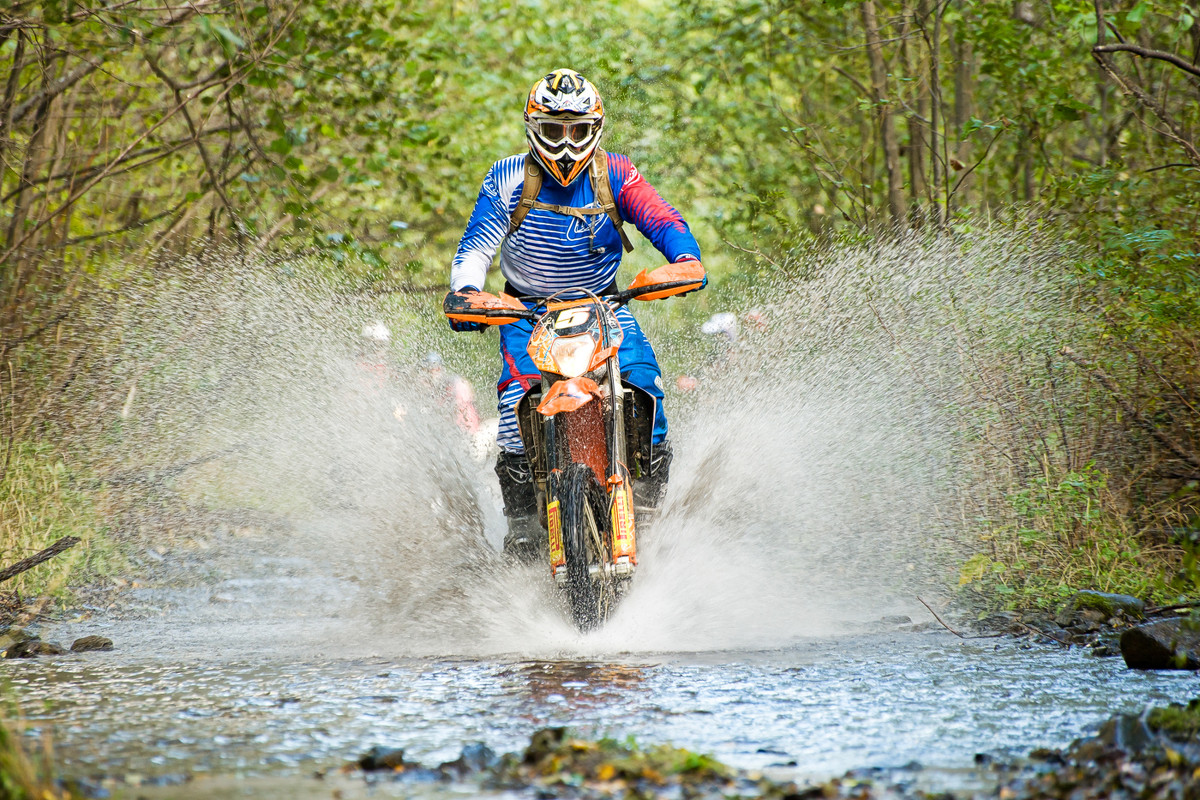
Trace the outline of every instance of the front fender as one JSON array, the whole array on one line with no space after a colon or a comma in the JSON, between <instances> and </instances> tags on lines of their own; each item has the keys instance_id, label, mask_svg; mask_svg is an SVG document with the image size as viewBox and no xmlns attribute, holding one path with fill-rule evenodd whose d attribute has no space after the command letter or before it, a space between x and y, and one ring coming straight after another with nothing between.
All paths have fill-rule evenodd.
<instances>
[{"instance_id":1,"label":"front fender","mask_svg":"<svg viewBox=\"0 0 1200 800\"><path fill-rule=\"evenodd\" d=\"M538 412L545 416L550 417L562 412L574 411L601 397L600 388L593 379L582 376L556 382L543 397L537 408Z\"/></svg>"}]
</instances>

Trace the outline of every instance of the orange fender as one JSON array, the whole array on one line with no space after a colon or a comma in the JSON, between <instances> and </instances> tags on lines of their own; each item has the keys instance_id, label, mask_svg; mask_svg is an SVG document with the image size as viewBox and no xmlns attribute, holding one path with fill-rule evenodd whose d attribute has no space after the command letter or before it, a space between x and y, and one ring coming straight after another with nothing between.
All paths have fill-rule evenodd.
<instances>
[{"instance_id":1,"label":"orange fender","mask_svg":"<svg viewBox=\"0 0 1200 800\"><path fill-rule=\"evenodd\" d=\"M599 386L591 379L584 376L573 378L556 382L545 395L537 407L538 412L545 416L553 416L558 413L574 411L588 404L592 399L601 397Z\"/></svg>"}]
</instances>

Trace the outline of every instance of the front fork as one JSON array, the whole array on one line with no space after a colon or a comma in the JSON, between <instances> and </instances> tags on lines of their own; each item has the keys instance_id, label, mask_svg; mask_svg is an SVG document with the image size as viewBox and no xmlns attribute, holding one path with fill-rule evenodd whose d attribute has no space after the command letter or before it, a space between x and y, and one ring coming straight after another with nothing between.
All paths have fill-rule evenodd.
<instances>
[{"instance_id":1,"label":"front fork","mask_svg":"<svg viewBox=\"0 0 1200 800\"><path fill-rule=\"evenodd\" d=\"M626 454L626 440L624 402L624 389L620 380L618 359L615 355L610 361L608 373L610 404L610 412L607 418L609 464L607 486L610 507L612 570L613 575L631 575L637 563L631 476L628 469L621 459Z\"/></svg>"},{"instance_id":2,"label":"front fork","mask_svg":"<svg viewBox=\"0 0 1200 800\"><path fill-rule=\"evenodd\" d=\"M609 527L603 572L615 576L631 576L637 564L635 523L631 476L621 457L626 451L624 389L620 381L619 362L615 354L608 363L608 413L604 414L607 451L607 476L605 489L609 500ZM551 567L555 580L561 583L566 581L565 552L563 545L560 490L562 446L559 438L570 421L570 411L559 420L558 415L542 417L547 468L546 520Z\"/></svg>"}]
</instances>

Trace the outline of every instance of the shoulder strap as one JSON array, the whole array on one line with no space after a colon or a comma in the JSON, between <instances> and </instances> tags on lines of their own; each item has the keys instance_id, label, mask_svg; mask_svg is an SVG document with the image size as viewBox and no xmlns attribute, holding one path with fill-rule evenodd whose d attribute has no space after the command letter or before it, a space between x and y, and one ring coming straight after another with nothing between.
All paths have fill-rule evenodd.
<instances>
[{"instance_id":1,"label":"shoulder strap","mask_svg":"<svg viewBox=\"0 0 1200 800\"><path fill-rule=\"evenodd\" d=\"M509 235L516 232L531 208L533 208L542 184L542 170L536 163L532 154L528 152L525 157L524 168L524 178L521 197L510 218Z\"/></svg>"},{"instance_id":2,"label":"shoulder strap","mask_svg":"<svg viewBox=\"0 0 1200 800\"><path fill-rule=\"evenodd\" d=\"M621 239L625 252L633 251L633 246L623 228L623 224L610 183L606 152L598 146L593 157L591 166L592 174L592 186L596 200L612 221Z\"/></svg>"}]
</instances>

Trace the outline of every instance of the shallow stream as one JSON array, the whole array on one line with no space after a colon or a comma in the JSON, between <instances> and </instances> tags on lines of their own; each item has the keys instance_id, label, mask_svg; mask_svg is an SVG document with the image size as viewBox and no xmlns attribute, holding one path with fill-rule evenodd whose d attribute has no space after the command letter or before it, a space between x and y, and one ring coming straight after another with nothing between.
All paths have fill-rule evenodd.
<instances>
[{"instance_id":1,"label":"shallow stream","mask_svg":"<svg viewBox=\"0 0 1200 800\"><path fill-rule=\"evenodd\" d=\"M412 640L399 637L389 621L369 614L368 592L357 582L303 572L304 559L262 557L251 572L194 589L135 589L146 605L117 619L91 615L50 627L46 636L67 643L76 635L102 634L115 640L116 651L5 663L4 669L34 730L49 729L66 772L85 775L304 774L341 766L374 745L404 747L410 758L433 764L452 759L466 742L483 741L499 752L520 750L537 728L550 725L708 752L733 765L812 777L829 776L852 768L920 765L951 771L970 768L977 753L1005 756L1066 744L1116 712L1191 698L1199 687L1192 673L1146 673L1127 670L1119 658L1096 658L1085 650L1023 644L1011 639L960 639L932 624L912 626L893 621L847 623L843 634L793 635L773 648L623 651L619 618L601 633L578 637L553 609L527 650L470 652L479 642L462 641L462 654L412 656ZM513 582L542 591L535 576L517 569ZM625 633L636 637L636 617L630 616ZM508 632L512 643L524 635L519 627Z\"/></svg>"}]
</instances>

